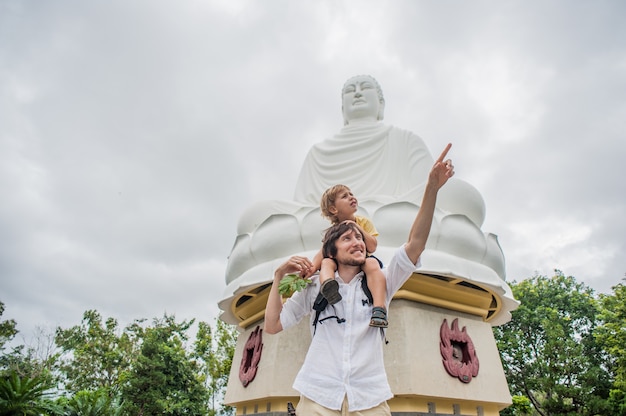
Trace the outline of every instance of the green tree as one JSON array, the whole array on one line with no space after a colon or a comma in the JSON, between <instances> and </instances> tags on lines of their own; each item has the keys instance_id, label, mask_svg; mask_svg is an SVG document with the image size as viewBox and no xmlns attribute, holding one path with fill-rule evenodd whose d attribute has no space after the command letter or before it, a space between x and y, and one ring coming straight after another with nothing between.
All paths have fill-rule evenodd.
<instances>
[{"instance_id":1,"label":"green tree","mask_svg":"<svg viewBox=\"0 0 626 416\"><path fill-rule=\"evenodd\" d=\"M520 307L512 313L512 320L505 325L493 328L512 394L528 397L536 412L541 415L586 415L607 414L610 377L606 369L606 357L593 335L598 322L598 306L593 290L577 282L574 278L556 270L553 277L536 276L511 285L514 295L521 303Z\"/></svg>"},{"instance_id":2,"label":"green tree","mask_svg":"<svg viewBox=\"0 0 626 416\"><path fill-rule=\"evenodd\" d=\"M49 398L48 390L53 387L48 379L41 377L30 378L26 377L21 377L15 372L12 373L0 379L0 416L32 416L60 414L59 410Z\"/></svg>"},{"instance_id":3,"label":"green tree","mask_svg":"<svg viewBox=\"0 0 626 416\"><path fill-rule=\"evenodd\" d=\"M7 352L6 344L14 339L15 335L18 333L16 320L10 320L0 321L0 376L5 377L9 377L13 374L15 374L24 380L44 380L51 385L56 385L55 371L57 366L58 356L51 334L47 333L39 327L34 338L34 344L30 346L24 345L18 345L14 346ZM5 310L4 303L0 302L0 318Z\"/></svg>"},{"instance_id":4,"label":"green tree","mask_svg":"<svg viewBox=\"0 0 626 416\"><path fill-rule=\"evenodd\" d=\"M13 339L18 332L16 328L17 324L16 321L11 319L12 320L4 320L0 321L0 353L4 353L5 344ZM4 302L0 301L0 319L4 313L5 307Z\"/></svg>"},{"instance_id":5,"label":"green tree","mask_svg":"<svg viewBox=\"0 0 626 416\"><path fill-rule=\"evenodd\" d=\"M187 339L186 332L194 321L176 323L174 317L165 315L162 319L154 321L154 326L145 329L143 340L138 357L129 374L127 382L123 387L123 397L127 411L133 415L207 415L206 405L208 393L202 382L198 364L186 351L184 343Z\"/></svg>"},{"instance_id":6,"label":"green tree","mask_svg":"<svg viewBox=\"0 0 626 416\"><path fill-rule=\"evenodd\" d=\"M174 317L165 316L161 319L155 319L152 327L144 327L144 320L138 320L121 331L113 318L103 319L97 311L89 310L84 313L81 323L68 329L57 328L54 334L38 333L35 346L18 345L10 353L3 352L0 358L0 375L10 388L5 385L5 408L12 401L36 395L43 385L56 395L69 393L68 397L59 397L56 404L65 409L67 415L79 414L90 415L106 414L151 415L232 415L233 409L222 404L223 397L229 374L236 341L236 332L234 328L218 320L213 328L205 322L199 322L196 338L190 349L186 348L187 333L194 321L177 324ZM0 348L17 334L15 321L0 321ZM51 401L44 399L41 409L42 414ZM5 306L0 302L0 317ZM8 374L15 374L16 379L8 378ZM31 400L29 406L40 402ZM126 403L118 406L123 397Z\"/></svg>"},{"instance_id":7,"label":"green tree","mask_svg":"<svg viewBox=\"0 0 626 416\"><path fill-rule=\"evenodd\" d=\"M103 389L108 392L109 397L116 397L119 393L119 389L126 375L130 370L137 348L138 341L141 336L141 329L137 321L123 331L119 330L117 321L110 317L103 323L101 315L96 310L89 310L84 313L81 324L68 329L56 328L56 343L64 354L60 370L64 375L65 389L72 393L86 390L95 391Z\"/></svg>"},{"instance_id":8,"label":"green tree","mask_svg":"<svg viewBox=\"0 0 626 416\"><path fill-rule=\"evenodd\" d=\"M500 412L500 416L524 416L532 414L532 406L530 401L527 397L518 395L514 395L512 398L512 405Z\"/></svg>"},{"instance_id":9,"label":"green tree","mask_svg":"<svg viewBox=\"0 0 626 416\"><path fill-rule=\"evenodd\" d=\"M223 405L223 399L229 376L237 338L237 330L232 326L227 324L220 320L215 319L215 330L207 322L199 322L194 347L194 351L195 355L201 364L201 371L204 375L205 385L209 394L209 401L206 405L209 410L208 416L225 415L231 415L235 413L232 407Z\"/></svg>"},{"instance_id":10,"label":"green tree","mask_svg":"<svg viewBox=\"0 0 626 416\"><path fill-rule=\"evenodd\" d=\"M6 344L14 339L15 336L18 332L16 328L16 321L11 319L12 320L0 320L0 376L5 375L8 371L10 367L11 358L12 354L5 353ZM0 319L4 313L5 307L4 302L0 301Z\"/></svg>"},{"instance_id":11,"label":"green tree","mask_svg":"<svg viewBox=\"0 0 626 416\"><path fill-rule=\"evenodd\" d=\"M610 358L610 367L615 375L613 385L610 392L611 414L617 416L626 416L626 287L622 282L612 288L614 293L611 295L600 294L601 313L600 316L602 323L596 330L596 336L598 340L602 345Z\"/></svg>"},{"instance_id":12,"label":"green tree","mask_svg":"<svg viewBox=\"0 0 626 416\"><path fill-rule=\"evenodd\" d=\"M64 416L118 416L122 414L122 407L113 399L109 396L107 390L99 390L95 391L80 391L76 393L70 398L60 398L57 402L64 410Z\"/></svg>"},{"instance_id":13,"label":"green tree","mask_svg":"<svg viewBox=\"0 0 626 416\"><path fill-rule=\"evenodd\" d=\"M54 340L54 335L48 331L38 327L29 345L22 344L14 348L11 354L8 355L8 367L10 371L15 371L19 376L29 378L44 378L48 380L51 385L57 385L59 380L58 370L59 356Z\"/></svg>"}]
</instances>

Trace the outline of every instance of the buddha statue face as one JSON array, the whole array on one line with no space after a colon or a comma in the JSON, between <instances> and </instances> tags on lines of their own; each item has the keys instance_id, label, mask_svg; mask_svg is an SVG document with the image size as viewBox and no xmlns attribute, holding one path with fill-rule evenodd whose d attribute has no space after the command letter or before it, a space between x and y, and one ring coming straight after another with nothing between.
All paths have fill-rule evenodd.
<instances>
[{"instance_id":1,"label":"buddha statue face","mask_svg":"<svg viewBox=\"0 0 626 416\"><path fill-rule=\"evenodd\" d=\"M342 110L344 118L344 126L355 120L367 120L374 121L383 119L384 107L384 100L382 90L377 82L373 77L366 75L360 75L351 78L345 83L342 92Z\"/></svg>"}]
</instances>

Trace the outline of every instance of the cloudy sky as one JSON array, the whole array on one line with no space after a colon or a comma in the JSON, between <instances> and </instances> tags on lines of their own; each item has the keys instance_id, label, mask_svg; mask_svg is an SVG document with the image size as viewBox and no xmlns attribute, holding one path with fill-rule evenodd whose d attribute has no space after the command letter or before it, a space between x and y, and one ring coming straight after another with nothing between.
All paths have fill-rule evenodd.
<instances>
[{"instance_id":1,"label":"cloudy sky","mask_svg":"<svg viewBox=\"0 0 626 416\"><path fill-rule=\"evenodd\" d=\"M416 132L436 154L449 141L458 177L472 183L486 199L487 215L483 230L497 234L506 257L508 280L520 280L536 274L551 275L556 268L605 294L626 274L626 24L626 4L621 1L414 1L164 0L88 2L72 1L0 0L0 300L7 306L2 319L14 318L26 338L37 328L78 325L85 310L94 309L124 325L137 318L155 318L167 313L182 319L214 320L225 286L225 270L240 214L256 200L291 199L299 168L309 148L341 128L340 90L347 77L371 73L381 84L387 101L385 122Z\"/></svg>"}]
</instances>

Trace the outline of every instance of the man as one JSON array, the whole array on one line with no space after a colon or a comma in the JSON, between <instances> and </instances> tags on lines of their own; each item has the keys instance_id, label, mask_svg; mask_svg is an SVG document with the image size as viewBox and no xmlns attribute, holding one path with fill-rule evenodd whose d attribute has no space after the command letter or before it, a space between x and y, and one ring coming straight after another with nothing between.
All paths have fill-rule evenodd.
<instances>
[{"instance_id":1,"label":"man","mask_svg":"<svg viewBox=\"0 0 626 416\"><path fill-rule=\"evenodd\" d=\"M341 301L324 309L314 330L313 338L303 364L292 386L302 394L296 412L302 416L352 415L357 416L391 416L390 409L386 401L393 396L386 377L383 358L383 344L379 330L368 325L372 306L368 303L361 284L363 277L360 266L365 262L366 254L364 239L358 228L352 222L344 222L331 227L326 234L323 245L323 253L337 262L336 278L340 285ZM438 191L454 173L451 160L444 160L451 146L449 143L430 171L419 211L410 230L407 243L395 253L385 271L387 282L387 306L393 296L419 265L419 258L425 247L430 230ZM310 313L319 290L319 283L317 278L301 292L297 292L283 305L278 289L280 280L288 273L309 273L313 263L307 257L293 256L276 269L266 308L265 321L265 333L274 334L293 326Z\"/></svg>"}]
</instances>

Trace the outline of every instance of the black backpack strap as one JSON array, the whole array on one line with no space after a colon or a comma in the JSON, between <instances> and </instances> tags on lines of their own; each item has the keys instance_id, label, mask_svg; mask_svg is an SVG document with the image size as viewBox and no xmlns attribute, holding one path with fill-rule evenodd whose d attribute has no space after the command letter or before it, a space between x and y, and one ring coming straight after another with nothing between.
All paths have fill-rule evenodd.
<instances>
[{"instance_id":1,"label":"black backpack strap","mask_svg":"<svg viewBox=\"0 0 626 416\"><path fill-rule=\"evenodd\" d=\"M364 274L361 281L361 285L362 289L365 294L366 295L368 304L373 306L373 296L368 286L367 281L367 276ZM387 345L389 342L386 337L385 333L384 328L380 328L381 336L381 337L384 341ZM364 306L367 302L364 300L363 301ZM383 264L377 259L381 265Z\"/></svg>"},{"instance_id":2,"label":"black backpack strap","mask_svg":"<svg viewBox=\"0 0 626 416\"><path fill-rule=\"evenodd\" d=\"M345 322L345 318L340 318L336 315L326 317L320 320L319 318L322 311L328 306L328 302L326 298L320 293L319 293L314 303L313 308L315 311L315 315L313 324L314 328L314 335L315 335L318 322L321 323L329 319L336 319L337 323L340 324ZM335 312L335 305L331 305L331 306Z\"/></svg>"},{"instance_id":3,"label":"black backpack strap","mask_svg":"<svg viewBox=\"0 0 626 416\"><path fill-rule=\"evenodd\" d=\"M321 292L320 292L317 297L315 301L313 307L314 312L315 310L315 316L313 324L314 328L314 335L315 333L317 324L319 320L319 317L322 311L327 307L328 303L328 302Z\"/></svg>"},{"instance_id":4,"label":"black backpack strap","mask_svg":"<svg viewBox=\"0 0 626 416\"><path fill-rule=\"evenodd\" d=\"M373 296L368 286L367 281L367 277L364 273L361 282L361 287L366 296L368 301L370 305L373 305Z\"/></svg>"},{"instance_id":5,"label":"black backpack strap","mask_svg":"<svg viewBox=\"0 0 626 416\"><path fill-rule=\"evenodd\" d=\"M318 322L322 322L327 319L336 318L338 323L342 323L346 320L335 316L331 316L324 319L320 321L319 318L322 311L328 306L328 302L324 296L320 293L319 293L314 303L313 308L315 315L313 324L314 328L314 336ZM367 282L367 278L364 273L361 282L361 287L363 291L366 296L367 300L363 300L363 304L373 305L373 296L368 286ZM381 337L387 345L389 342L386 338L384 328L380 328Z\"/></svg>"}]
</instances>

